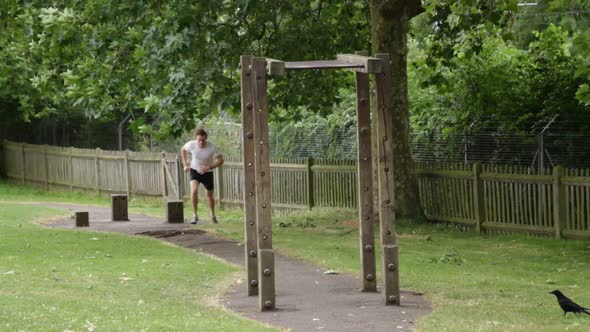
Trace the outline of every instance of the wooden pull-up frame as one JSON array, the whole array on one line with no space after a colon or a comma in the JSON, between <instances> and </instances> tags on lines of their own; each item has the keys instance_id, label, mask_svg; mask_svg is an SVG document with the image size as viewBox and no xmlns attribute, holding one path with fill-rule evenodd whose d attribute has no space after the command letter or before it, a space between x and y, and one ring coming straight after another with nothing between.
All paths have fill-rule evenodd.
<instances>
[{"instance_id":1,"label":"wooden pull-up frame","mask_svg":"<svg viewBox=\"0 0 590 332\"><path fill-rule=\"evenodd\" d=\"M276 309L274 255L272 247L272 231L270 189L270 157L268 120L267 77L284 75L290 70L323 69L348 69L356 72L358 158L357 163L359 211L359 230L363 291L377 291L376 282L375 246L373 223L373 182L372 167L369 74L375 74L376 104L375 120L378 140L379 212L383 270L383 299L385 304L400 304L398 250L395 232L393 159L393 143L391 139L393 124L393 115L390 110L391 101L383 90L390 86L389 54L378 54L374 57L368 57L364 51L356 54L341 54L334 60L285 62L268 58L245 55L240 57L241 71L241 102L243 137L245 252L249 296L259 295L259 310L264 311Z\"/></svg>"}]
</instances>

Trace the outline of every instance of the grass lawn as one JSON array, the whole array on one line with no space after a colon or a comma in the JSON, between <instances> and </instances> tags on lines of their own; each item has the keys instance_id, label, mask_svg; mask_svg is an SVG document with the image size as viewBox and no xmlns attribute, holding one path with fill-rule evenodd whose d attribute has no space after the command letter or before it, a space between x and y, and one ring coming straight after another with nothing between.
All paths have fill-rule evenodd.
<instances>
[{"instance_id":1,"label":"grass lawn","mask_svg":"<svg viewBox=\"0 0 590 332\"><path fill-rule=\"evenodd\" d=\"M569 314L565 319L553 295L547 293L557 288L580 304L590 307L590 242L558 240L517 235L505 236L479 236L473 233L464 233L443 224L423 224L400 220L398 224L398 237L400 249L400 276L402 288L423 292L434 308L433 313L416 322L420 331L589 331L590 316ZM350 211L315 211L311 213L273 218L273 234L274 248L280 252L310 261L330 269L357 274L359 270L358 234L356 230L356 215ZM220 237L243 240L242 212L237 209L219 212L220 225L199 225ZM115 287L129 287L142 278L130 275L125 265L118 269L109 264L105 266ZM163 216L162 206L135 205L131 200L129 209ZM23 189L21 194L13 193L12 200L21 195L32 200L41 200L37 195ZM53 274L64 274L57 263L51 263L49 269L56 265L57 271L43 271L50 280ZM168 260L174 263L185 250L171 248L175 257ZM90 243L98 246L100 241L93 242L78 235L77 243ZM13 250L30 250L22 240ZM114 261L110 258L101 257L88 260L96 264L100 261ZM7 184L0 184L0 200L9 199L2 193ZM135 280L122 283L123 272ZM180 284L188 274L183 272L179 277ZM188 259L204 259L188 253ZM139 262L143 259L141 250L135 260ZM87 255L98 257L91 249ZM125 250L131 242L126 237ZM226 267L225 273L236 271ZM125 314L115 308L122 318ZM5 249L1 247L0 254L4 255ZM103 254L105 249L95 248ZM161 246L153 244L161 252ZM43 251L44 255L49 255L50 251ZM0 273L6 269L0 265ZM206 216L204 209L199 215ZM50 233L60 233L51 229ZM7 276L15 277L16 273Z\"/></svg>"},{"instance_id":2,"label":"grass lawn","mask_svg":"<svg viewBox=\"0 0 590 332\"><path fill-rule=\"evenodd\" d=\"M64 216L66 212L58 209L31 207L27 205L5 202L10 199L22 200L26 196L32 200L41 200L47 196L36 197L35 190L22 190L21 194L12 196L6 194L12 190L4 184L0 186L0 236L0 331L175 331L275 331L256 322L241 318L215 305L215 297L230 282L238 278L239 269L217 260L183 248L174 247L149 238L124 236L118 234L49 229L36 224L57 216ZM75 202L91 201L90 196Z\"/></svg>"},{"instance_id":3,"label":"grass lawn","mask_svg":"<svg viewBox=\"0 0 590 332\"><path fill-rule=\"evenodd\" d=\"M557 288L579 303L590 307L590 242L528 237L521 235L500 236L496 235L480 236L473 233L465 233L443 224L418 224L402 220L398 225L398 240L400 248L400 278L402 288L423 292L434 308L434 312L417 323L418 331L588 331L590 327L590 316L569 314L565 319L554 296L547 293ZM360 263L355 214L349 211L326 211L273 219L273 236L274 248L283 253L316 263L330 269L358 274ZM221 225L202 225L221 237L243 240L243 233L241 212L222 212Z\"/></svg>"}]
</instances>

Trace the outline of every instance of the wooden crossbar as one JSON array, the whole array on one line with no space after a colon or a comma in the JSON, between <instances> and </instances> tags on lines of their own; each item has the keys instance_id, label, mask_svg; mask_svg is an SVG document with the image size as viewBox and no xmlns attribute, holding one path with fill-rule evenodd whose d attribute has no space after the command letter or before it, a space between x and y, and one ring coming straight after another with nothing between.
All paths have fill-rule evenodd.
<instances>
[{"instance_id":1,"label":"wooden crossbar","mask_svg":"<svg viewBox=\"0 0 590 332\"><path fill-rule=\"evenodd\" d=\"M336 60L292 61L285 62L280 60L270 59L266 58L267 70L267 75L271 75L280 76L285 75L287 70L329 69L348 69L359 72L366 73L382 73L382 59L355 54L338 54Z\"/></svg>"},{"instance_id":2,"label":"wooden crossbar","mask_svg":"<svg viewBox=\"0 0 590 332\"><path fill-rule=\"evenodd\" d=\"M314 61L301 61L285 62L285 69L290 70L320 69L338 69L357 68L361 68L364 66L360 64L355 64L337 60L316 60Z\"/></svg>"}]
</instances>

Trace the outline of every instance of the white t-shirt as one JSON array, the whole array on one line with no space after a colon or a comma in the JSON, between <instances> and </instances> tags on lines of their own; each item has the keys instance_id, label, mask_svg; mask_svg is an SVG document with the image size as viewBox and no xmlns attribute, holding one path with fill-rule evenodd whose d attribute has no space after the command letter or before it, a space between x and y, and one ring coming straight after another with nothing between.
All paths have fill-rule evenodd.
<instances>
[{"instance_id":1,"label":"white t-shirt","mask_svg":"<svg viewBox=\"0 0 590 332\"><path fill-rule=\"evenodd\" d=\"M211 166L216 158L221 154L219 150L215 144L207 140L204 148L200 148L197 143L195 139L186 143L183 147L183 149L191 153L192 157L190 165L191 169L198 170L200 166L205 166L203 165Z\"/></svg>"}]
</instances>

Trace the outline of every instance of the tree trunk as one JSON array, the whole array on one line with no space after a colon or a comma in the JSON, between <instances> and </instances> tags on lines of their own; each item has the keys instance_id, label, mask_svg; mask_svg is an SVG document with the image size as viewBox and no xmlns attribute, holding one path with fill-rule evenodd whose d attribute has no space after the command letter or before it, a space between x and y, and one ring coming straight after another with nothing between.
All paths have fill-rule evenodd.
<instances>
[{"instance_id":1,"label":"tree trunk","mask_svg":"<svg viewBox=\"0 0 590 332\"><path fill-rule=\"evenodd\" d=\"M407 76L407 43L408 21L423 11L419 0L370 0L371 30L372 53L389 53L391 61L390 71L392 87L385 92L391 94L392 105L389 111L393 113L393 122L392 135L394 147L394 163L396 215L400 217L416 217L420 218L424 216L420 201L417 180L415 173L415 164L412 158L410 140L410 127Z\"/></svg>"}]
</instances>

